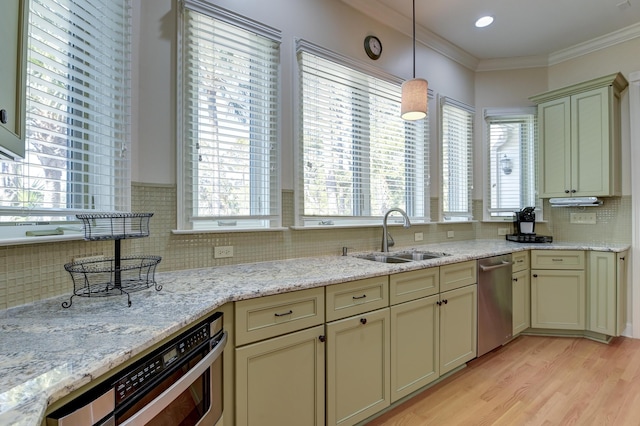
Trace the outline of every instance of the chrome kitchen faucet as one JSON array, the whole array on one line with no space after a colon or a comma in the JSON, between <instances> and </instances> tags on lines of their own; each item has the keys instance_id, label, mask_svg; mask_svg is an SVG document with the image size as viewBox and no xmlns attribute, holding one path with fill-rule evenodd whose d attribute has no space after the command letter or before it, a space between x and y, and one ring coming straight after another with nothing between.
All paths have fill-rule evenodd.
<instances>
[{"instance_id":1,"label":"chrome kitchen faucet","mask_svg":"<svg viewBox=\"0 0 640 426\"><path fill-rule=\"evenodd\" d=\"M408 229L411 225L410 221L405 211L399 208L390 208L385 214L383 221L383 231L382 248L382 252L388 252L388 248L395 244L392 237L388 234L387 227L387 222L389 214L393 212L399 212L403 217L403 227Z\"/></svg>"}]
</instances>

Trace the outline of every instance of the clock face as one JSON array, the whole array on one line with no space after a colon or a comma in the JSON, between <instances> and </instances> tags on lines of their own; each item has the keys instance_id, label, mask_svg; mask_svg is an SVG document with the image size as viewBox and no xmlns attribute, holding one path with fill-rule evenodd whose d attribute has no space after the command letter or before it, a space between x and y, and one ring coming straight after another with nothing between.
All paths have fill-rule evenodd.
<instances>
[{"instance_id":1,"label":"clock face","mask_svg":"<svg viewBox=\"0 0 640 426\"><path fill-rule=\"evenodd\" d=\"M382 45L380 41L377 37L373 36L367 36L364 43L365 51L370 58L375 60L379 58L381 54L382 50Z\"/></svg>"}]
</instances>

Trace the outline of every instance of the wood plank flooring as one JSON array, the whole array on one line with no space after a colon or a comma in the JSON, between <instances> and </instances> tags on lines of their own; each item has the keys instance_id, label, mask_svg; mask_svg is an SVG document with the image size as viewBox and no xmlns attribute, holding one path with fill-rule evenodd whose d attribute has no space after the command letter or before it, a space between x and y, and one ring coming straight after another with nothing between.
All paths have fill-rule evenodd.
<instances>
[{"instance_id":1,"label":"wood plank flooring","mask_svg":"<svg viewBox=\"0 0 640 426\"><path fill-rule=\"evenodd\" d=\"M368 426L460 425L610 425L623 426L640 425L640 340L621 337L615 339L608 345L580 338L520 336L509 344L469 363L466 368L369 423Z\"/></svg>"}]
</instances>

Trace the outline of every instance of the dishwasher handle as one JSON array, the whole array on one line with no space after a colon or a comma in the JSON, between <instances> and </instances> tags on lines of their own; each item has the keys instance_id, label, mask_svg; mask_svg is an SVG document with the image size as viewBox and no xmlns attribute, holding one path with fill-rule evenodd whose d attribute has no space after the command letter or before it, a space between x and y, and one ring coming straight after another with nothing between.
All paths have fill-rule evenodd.
<instances>
[{"instance_id":1,"label":"dishwasher handle","mask_svg":"<svg viewBox=\"0 0 640 426\"><path fill-rule=\"evenodd\" d=\"M502 261L502 263L496 265L488 266L483 265L479 265L480 269L484 272L493 270L509 266L513 265L512 264L512 262L508 261Z\"/></svg>"}]
</instances>

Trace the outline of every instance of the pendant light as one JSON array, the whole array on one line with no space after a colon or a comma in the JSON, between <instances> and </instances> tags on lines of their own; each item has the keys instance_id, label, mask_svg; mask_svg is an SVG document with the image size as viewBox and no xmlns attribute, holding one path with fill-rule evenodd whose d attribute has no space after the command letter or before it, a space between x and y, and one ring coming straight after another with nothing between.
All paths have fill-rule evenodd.
<instances>
[{"instance_id":1,"label":"pendant light","mask_svg":"<svg viewBox=\"0 0 640 426\"><path fill-rule=\"evenodd\" d=\"M418 120L426 117L428 106L428 82L424 79L415 77L416 59L415 61L416 41L415 0L413 0L413 78L404 82L402 85L401 112L402 119L407 120Z\"/></svg>"}]
</instances>

